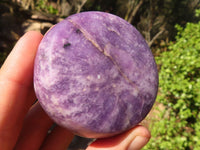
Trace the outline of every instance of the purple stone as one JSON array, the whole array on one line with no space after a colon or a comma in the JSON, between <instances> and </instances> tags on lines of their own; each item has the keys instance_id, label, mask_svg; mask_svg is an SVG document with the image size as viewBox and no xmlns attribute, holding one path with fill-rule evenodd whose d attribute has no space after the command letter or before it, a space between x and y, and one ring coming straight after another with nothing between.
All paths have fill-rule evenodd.
<instances>
[{"instance_id":1,"label":"purple stone","mask_svg":"<svg viewBox=\"0 0 200 150\"><path fill-rule=\"evenodd\" d=\"M56 25L44 36L39 46L35 61L34 72L34 86L37 97L42 107L53 120L58 124L68 129L81 136L92 138L99 138L111 136L125 131L133 127L143 120L152 107L156 98L158 86L158 76L156 64L150 49L142 36L133 26L124 20L114 15L101 12L85 12L73 15L67 18Z\"/></svg>"}]
</instances>

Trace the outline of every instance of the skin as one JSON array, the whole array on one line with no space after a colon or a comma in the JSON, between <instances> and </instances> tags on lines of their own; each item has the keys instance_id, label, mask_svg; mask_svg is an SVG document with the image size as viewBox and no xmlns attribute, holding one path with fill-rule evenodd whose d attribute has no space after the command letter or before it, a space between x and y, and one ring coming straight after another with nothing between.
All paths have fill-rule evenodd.
<instances>
[{"instance_id":1,"label":"skin","mask_svg":"<svg viewBox=\"0 0 200 150\"><path fill-rule=\"evenodd\" d=\"M52 126L53 122L46 114L42 109L39 103L35 103L36 98L33 87L33 72L34 60L37 49L40 42L43 37L40 33L31 31L22 36L7 58L0 70L0 139L1 150L24 150L28 149L31 150L35 150L39 149L46 150L46 149L51 150L57 149L58 150L65 150L68 146L72 140L74 135L69 131L61 127L57 126L48 135L48 129ZM88 146L87 150L117 150L115 149L124 150L136 150L140 149L145 145L146 145L150 138L150 133L147 128L139 125L126 132L116 136L109 138L103 139L99 139L94 142Z\"/></svg>"}]
</instances>

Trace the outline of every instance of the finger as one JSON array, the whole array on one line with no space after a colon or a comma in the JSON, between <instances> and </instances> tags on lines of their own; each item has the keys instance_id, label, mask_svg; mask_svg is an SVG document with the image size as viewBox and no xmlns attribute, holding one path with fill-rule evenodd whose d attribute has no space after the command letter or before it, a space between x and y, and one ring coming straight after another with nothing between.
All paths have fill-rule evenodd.
<instances>
[{"instance_id":1,"label":"finger","mask_svg":"<svg viewBox=\"0 0 200 150\"><path fill-rule=\"evenodd\" d=\"M19 40L9 55L4 64L0 70L0 128L0 144L2 149L12 149L16 141L21 128L22 127L23 119L30 106L31 106L35 99L35 96L32 83L33 75L33 67L35 55L39 44L42 38L41 34L37 32L28 32Z\"/></svg>"},{"instance_id":2,"label":"finger","mask_svg":"<svg viewBox=\"0 0 200 150\"><path fill-rule=\"evenodd\" d=\"M34 150L39 149L42 144L42 143L44 140L50 127L52 126L53 122L47 115L43 110L39 104L40 103L37 103L33 105L27 115L26 115L22 130L19 138L15 147L15 150Z\"/></svg>"},{"instance_id":3,"label":"finger","mask_svg":"<svg viewBox=\"0 0 200 150\"><path fill-rule=\"evenodd\" d=\"M143 146L147 144L151 136L150 133L147 128L138 125L134 128L126 132L116 136L108 138L103 139L99 139L94 142L90 145L88 146L87 150L140 150Z\"/></svg>"},{"instance_id":4,"label":"finger","mask_svg":"<svg viewBox=\"0 0 200 150\"><path fill-rule=\"evenodd\" d=\"M56 150L54 149L61 150L66 150L67 146L68 147L72 140L74 136L73 133L72 133L66 129L62 127L58 126L56 126L48 136L45 141L41 148L41 150Z\"/></svg>"},{"instance_id":5,"label":"finger","mask_svg":"<svg viewBox=\"0 0 200 150\"><path fill-rule=\"evenodd\" d=\"M29 31L31 32L27 32L24 36L22 36L13 49L7 58L1 69L1 76L3 76L5 78L17 83L18 84L28 87L32 87L33 69L34 61L37 49L40 42L43 36L42 37L41 33L33 31Z\"/></svg>"}]
</instances>

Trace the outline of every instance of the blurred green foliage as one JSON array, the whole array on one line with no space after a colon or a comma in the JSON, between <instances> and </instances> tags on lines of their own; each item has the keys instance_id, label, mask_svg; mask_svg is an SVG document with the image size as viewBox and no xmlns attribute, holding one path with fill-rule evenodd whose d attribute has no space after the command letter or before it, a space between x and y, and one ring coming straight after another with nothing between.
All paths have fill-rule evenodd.
<instances>
[{"instance_id":1,"label":"blurred green foliage","mask_svg":"<svg viewBox=\"0 0 200 150\"><path fill-rule=\"evenodd\" d=\"M168 47L168 50L162 53L160 56L156 57L156 61L160 67L159 78L160 85L159 89L159 93L157 99L158 102L164 105L165 110L160 111L159 119L155 119L155 122L151 124L152 138L150 142L144 149L174 150L200 150L200 22L195 23L187 23L184 28L176 24L177 34L175 43L171 42ZM200 12L198 9L196 13Z\"/></svg>"},{"instance_id":2,"label":"blurred green foliage","mask_svg":"<svg viewBox=\"0 0 200 150\"><path fill-rule=\"evenodd\" d=\"M36 10L43 11L48 13L57 15L58 13L58 9L54 8L51 4L49 4L48 0L40 0L36 1Z\"/></svg>"}]
</instances>

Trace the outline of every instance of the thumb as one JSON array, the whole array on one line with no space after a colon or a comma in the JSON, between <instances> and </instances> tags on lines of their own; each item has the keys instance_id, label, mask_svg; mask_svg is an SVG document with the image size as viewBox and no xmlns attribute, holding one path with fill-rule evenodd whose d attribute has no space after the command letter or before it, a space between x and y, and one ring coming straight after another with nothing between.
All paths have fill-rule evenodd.
<instances>
[{"instance_id":1,"label":"thumb","mask_svg":"<svg viewBox=\"0 0 200 150\"><path fill-rule=\"evenodd\" d=\"M90 145L88 146L87 150L124 150L139 150L147 144L151 136L151 135L148 129L140 125L137 126L119 135L117 135L113 137L101 139L98 139Z\"/></svg>"}]
</instances>

